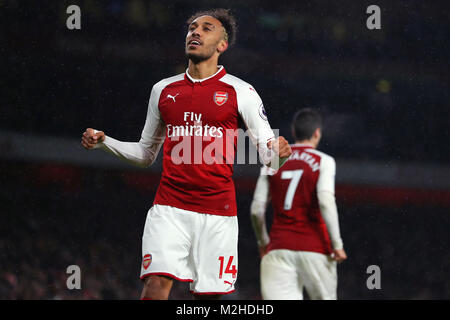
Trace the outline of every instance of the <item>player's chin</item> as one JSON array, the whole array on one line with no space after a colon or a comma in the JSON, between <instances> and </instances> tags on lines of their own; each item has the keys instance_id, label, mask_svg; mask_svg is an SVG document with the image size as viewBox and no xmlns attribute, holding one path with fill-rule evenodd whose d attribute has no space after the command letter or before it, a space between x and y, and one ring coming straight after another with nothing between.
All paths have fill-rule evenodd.
<instances>
[{"instance_id":1,"label":"player's chin","mask_svg":"<svg viewBox=\"0 0 450 320\"><path fill-rule=\"evenodd\" d=\"M187 48L185 53L187 58L194 62L195 63L197 63L208 59L208 57L197 51L196 53L196 49L191 49Z\"/></svg>"}]
</instances>

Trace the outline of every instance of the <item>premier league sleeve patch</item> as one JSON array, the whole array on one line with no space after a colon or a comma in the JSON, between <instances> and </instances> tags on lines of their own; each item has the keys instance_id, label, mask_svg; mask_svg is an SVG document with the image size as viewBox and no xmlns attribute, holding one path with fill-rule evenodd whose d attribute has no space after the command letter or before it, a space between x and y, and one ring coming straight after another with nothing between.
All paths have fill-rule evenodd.
<instances>
[{"instance_id":1,"label":"premier league sleeve patch","mask_svg":"<svg viewBox=\"0 0 450 320\"><path fill-rule=\"evenodd\" d=\"M259 108L259 114L263 120L267 121L268 119L267 120L267 115L263 104L261 103L260 107Z\"/></svg>"}]
</instances>

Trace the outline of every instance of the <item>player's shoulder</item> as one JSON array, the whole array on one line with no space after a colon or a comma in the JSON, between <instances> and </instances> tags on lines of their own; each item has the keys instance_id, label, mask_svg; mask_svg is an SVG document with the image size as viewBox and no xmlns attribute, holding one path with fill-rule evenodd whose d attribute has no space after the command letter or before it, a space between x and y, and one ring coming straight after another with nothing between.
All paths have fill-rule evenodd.
<instances>
[{"instance_id":1,"label":"player's shoulder","mask_svg":"<svg viewBox=\"0 0 450 320\"><path fill-rule=\"evenodd\" d=\"M319 156L321 161L320 161L323 166L323 164L327 165L327 164L335 166L336 164L334 157L322 151L312 148L307 148L306 151L315 155Z\"/></svg>"},{"instance_id":2,"label":"player's shoulder","mask_svg":"<svg viewBox=\"0 0 450 320\"><path fill-rule=\"evenodd\" d=\"M219 80L235 88L235 90L241 91L244 92L248 92L250 95L253 91L255 95L256 93L257 95L255 88L249 83L235 76L228 73L227 73Z\"/></svg>"},{"instance_id":3,"label":"player's shoulder","mask_svg":"<svg viewBox=\"0 0 450 320\"><path fill-rule=\"evenodd\" d=\"M154 83L153 89L159 91L161 91L168 86L174 83L184 80L184 73L180 73L180 74L175 75L161 80L155 84Z\"/></svg>"}]
</instances>

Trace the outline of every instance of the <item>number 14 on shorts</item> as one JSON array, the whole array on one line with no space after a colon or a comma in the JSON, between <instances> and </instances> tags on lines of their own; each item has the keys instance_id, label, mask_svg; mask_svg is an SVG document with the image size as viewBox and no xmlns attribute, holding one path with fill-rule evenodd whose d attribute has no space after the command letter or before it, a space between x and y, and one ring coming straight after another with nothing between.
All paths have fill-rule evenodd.
<instances>
[{"instance_id":1,"label":"number 14 on shorts","mask_svg":"<svg viewBox=\"0 0 450 320\"><path fill-rule=\"evenodd\" d=\"M225 270L224 271L225 260L226 260L224 256L219 256L218 260L220 261L219 275L219 279L222 279L223 273L228 274L232 274L232 278L236 278L237 272L236 264L232 265L234 257L235 256L229 256L228 259Z\"/></svg>"}]
</instances>

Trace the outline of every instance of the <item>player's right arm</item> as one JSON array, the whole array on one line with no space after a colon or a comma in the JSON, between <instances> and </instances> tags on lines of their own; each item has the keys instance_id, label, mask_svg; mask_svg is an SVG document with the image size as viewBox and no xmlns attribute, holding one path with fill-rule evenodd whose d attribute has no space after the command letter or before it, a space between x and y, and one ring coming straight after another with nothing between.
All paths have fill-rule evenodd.
<instances>
[{"instance_id":1,"label":"player's right arm","mask_svg":"<svg viewBox=\"0 0 450 320\"><path fill-rule=\"evenodd\" d=\"M238 111L240 116L248 130L249 136L252 142L257 148L261 161L265 165L276 170L280 168L288 159L292 152L291 148L287 140L283 137L276 138L274 133L268 121L261 98L253 87L245 85L245 86L238 86Z\"/></svg>"},{"instance_id":2,"label":"player's right arm","mask_svg":"<svg viewBox=\"0 0 450 320\"><path fill-rule=\"evenodd\" d=\"M339 226L338 213L335 198L335 182L336 164L333 158L329 156L322 157L319 177L316 188L317 192L317 196L322 216L327 227L328 234L329 234L333 250L333 257L336 261L340 262L346 259L347 257L343 247L343 242L341 238Z\"/></svg>"},{"instance_id":3,"label":"player's right arm","mask_svg":"<svg viewBox=\"0 0 450 320\"><path fill-rule=\"evenodd\" d=\"M81 144L87 149L94 149L101 148L132 164L143 167L149 166L154 162L165 139L165 125L161 117L158 106L159 99L161 91L154 86L152 90L149 102L145 124L139 142L125 142L117 140L104 134L104 132L89 128L83 133Z\"/></svg>"},{"instance_id":4,"label":"player's right arm","mask_svg":"<svg viewBox=\"0 0 450 320\"><path fill-rule=\"evenodd\" d=\"M250 209L252 226L256 236L261 258L266 252L267 246L270 240L267 230L266 223L265 214L268 203L270 199L268 171L271 169L265 166L260 169L262 170L258 178L251 205Z\"/></svg>"}]
</instances>

